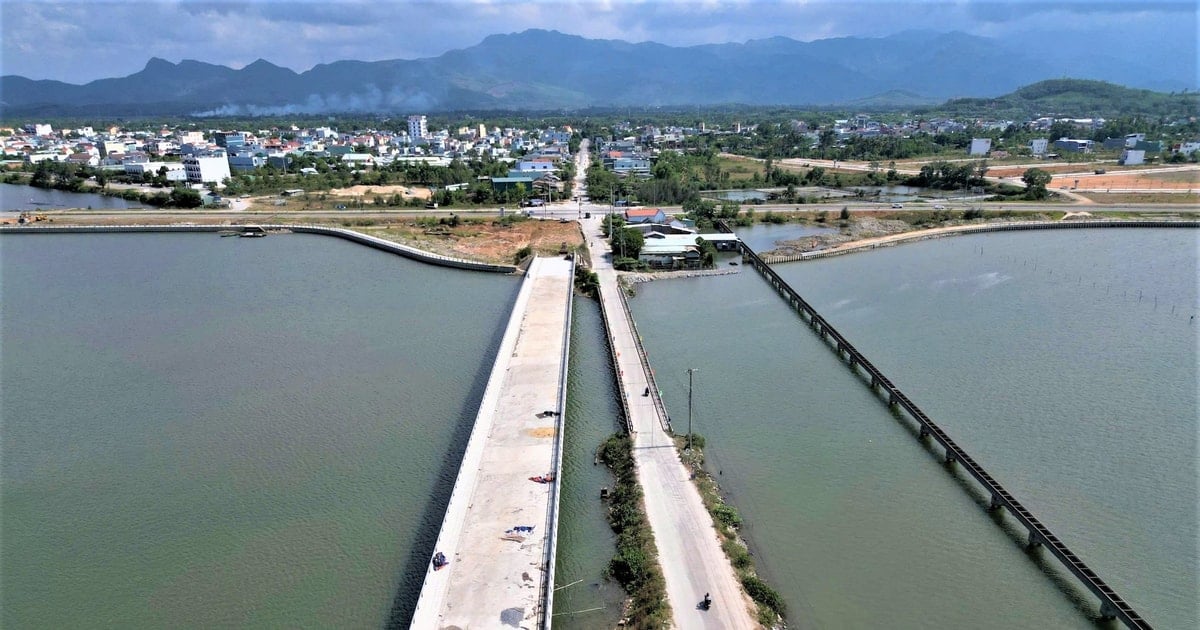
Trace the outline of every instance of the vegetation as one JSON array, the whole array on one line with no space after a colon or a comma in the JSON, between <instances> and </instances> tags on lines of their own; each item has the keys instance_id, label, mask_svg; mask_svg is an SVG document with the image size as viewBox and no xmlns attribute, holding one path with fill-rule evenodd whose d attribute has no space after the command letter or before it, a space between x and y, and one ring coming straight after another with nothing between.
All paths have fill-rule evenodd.
<instances>
[{"instance_id":1,"label":"vegetation","mask_svg":"<svg viewBox=\"0 0 1200 630\"><path fill-rule=\"evenodd\" d=\"M612 245L613 251L619 253L620 258L628 258L637 259L644 244L644 235L639 231L633 228L625 227L617 229L612 237Z\"/></svg>"},{"instance_id":2,"label":"vegetation","mask_svg":"<svg viewBox=\"0 0 1200 630\"><path fill-rule=\"evenodd\" d=\"M642 504L642 493L637 481L630 438L623 434L613 434L600 447L600 458L612 471L616 479L614 491L610 494L609 523L617 537L617 551L606 571L609 576L618 581L631 597L628 628L665 628L670 622L670 610L666 601L665 582L657 562L657 552Z\"/></svg>"},{"instance_id":3,"label":"vegetation","mask_svg":"<svg viewBox=\"0 0 1200 630\"><path fill-rule=\"evenodd\" d=\"M1102 81L1070 79L1058 79L1044 81L1023 87L1010 94L995 98L969 98L955 99L934 107L918 110L917 114L932 114L968 118L981 116L1015 118L1031 117L1049 112L1060 112L1077 116L1096 116L1108 118L1135 116L1152 119L1163 118L1179 119L1194 116L1196 111L1200 111L1200 94L1192 93L1170 94L1126 87Z\"/></svg>"},{"instance_id":4,"label":"vegetation","mask_svg":"<svg viewBox=\"0 0 1200 630\"><path fill-rule=\"evenodd\" d=\"M1026 185L1026 199L1039 200L1047 197L1047 187L1052 180L1052 175L1044 170L1036 168L1028 168L1022 176L1022 180Z\"/></svg>"},{"instance_id":5,"label":"vegetation","mask_svg":"<svg viewBox=\"0 0 1200 630\"><path fill-rule=\"evenodd\" d=\"M575 269L575 286L578 291L583 294L590 297L597 297L599 289L599 280L597 274L581 265L577 265Z\"/></svg>"},{"instance_id":6,"label":"vegetation","mask_svg":"<svg viewBox=\"0 0 1200 630\"><path fill-rule=\"evenodd\" d=\"M530 245L526 245L513 254L513 264L518 265L527 257L533 254L533 250Z\"/></svg>"}]
</instances>

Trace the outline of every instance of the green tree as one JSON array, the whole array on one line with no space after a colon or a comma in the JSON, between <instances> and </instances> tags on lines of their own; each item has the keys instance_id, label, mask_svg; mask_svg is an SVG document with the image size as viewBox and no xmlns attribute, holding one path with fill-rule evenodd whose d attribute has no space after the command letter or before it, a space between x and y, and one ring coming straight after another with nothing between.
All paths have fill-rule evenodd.
<instances>
[{"instance_id":1,"label":"green tree","mask_svg":"<svg viewBox=\"0 0 1200 630\"><path fill-rule=\"evenodd\" d=\"M1047 195L1047 185L1052 181L1052 176L1049 172L1036 168L1028 168L1022 176L1022 180L1026 185L1027 189L1026 193L1026 197L1030 199L1044 199Z\"/></svg>"},{"instance_id":2,"label":"green tree","mask_svg":"<svg viewBox=\"0 0 1200 630\"><path fill-rule=\"evenodd\" d=\"M167 203L172 206L180 208L195 208L202 205L202 199L199 192L191 188L177 187L170 194Z\"/></svg>"},{"instance_id":3,"label":"green tree","mask_svg":"<svg viewBox=\"0 0 1200 630\"><path fill-rule=\"evenodd\" d=\"M637 258L644 243L644 237L641 232L633 228L622 228L615 232L612 243L613 249L622 258Z\"/></svg>"}]
</instances>

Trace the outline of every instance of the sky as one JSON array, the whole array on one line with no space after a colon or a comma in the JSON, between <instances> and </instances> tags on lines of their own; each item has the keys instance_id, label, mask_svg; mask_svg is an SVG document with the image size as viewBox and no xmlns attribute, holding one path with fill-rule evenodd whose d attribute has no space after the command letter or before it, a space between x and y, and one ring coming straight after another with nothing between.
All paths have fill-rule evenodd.
<instances>
[{"instance_id":1,"label":"sky","mask_svg":"<svg viewBox=\"0 0 1200 630\"><path fill-rule=\"evenodd\" d=\"M1030 41L1032 45L1112 46L1169 63L1172 55L1184 55L1197 63L1198 0L1006 0L985 2L973 0L707 0L611 0L580 2L557 0L444 0L437 2L386 0L245 0L238 2L191 0L92 0L69 2L50 0L0 0L0 74L80 83L139 71L151 56L174 62L191 59L239 68L259 58L301 72L317 64L349 59L368 61L430 57L476 44L488 35L542 28L592 38L651 41L677 46L731 42L782 36L804 41L843 36L880 37L907 30L959 31L1010 41Z\"/></svg>"}]
</instances>

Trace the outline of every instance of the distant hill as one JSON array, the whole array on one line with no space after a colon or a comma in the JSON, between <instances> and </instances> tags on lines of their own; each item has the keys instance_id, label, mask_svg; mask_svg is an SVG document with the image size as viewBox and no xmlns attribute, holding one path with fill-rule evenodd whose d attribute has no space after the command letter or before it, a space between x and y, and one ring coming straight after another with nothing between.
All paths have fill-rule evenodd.
<instances>
[{"instance_id":1,"label":"distant hill","mask_svg":"<svg viewBox=\"0 0 1200 630\"><path fill-rule=\"evenodd\" d=\"M155 57L137 74L78 85L13 76L0 77L0 105L5 116L106 115L274 115L355 112L401 113L464 110L529 110L729 104L800 106L911 107L963 96L994 97L1052 76L1070 75L1117 81L1142 87L1179 84L1181 90L1195 82L1185 67L1148 67L1095 54L1095 63L1013 49L996 40L959 33L910 31L882 38L836 38L805 42L779 37L745 42L684 47L590 39L537 29L514 34L489 36L475 46L417 60L339 61L298 73L261 59L239 70L188 59L176 64Z\"/></svg>"},{"instance_id":2,"label":"distant hill","mask_svg":"<svg viewBox=\"0 0 1200 630\"><path fill-rule=\"evenodd\" d=\"M1182 118L1196 115L1200 110L1200 92L1174 93L1170 94L1126 87L1102 81L1070 79L1056 79L1043 81L1023 87L1009 94L995 98L971 98L953 99L943 104L926 108L922 111L958 117L1019 118L1038 114L1077 117L1111 117L1136 115L1171 118Z\"/></svg>"}]
</instances>

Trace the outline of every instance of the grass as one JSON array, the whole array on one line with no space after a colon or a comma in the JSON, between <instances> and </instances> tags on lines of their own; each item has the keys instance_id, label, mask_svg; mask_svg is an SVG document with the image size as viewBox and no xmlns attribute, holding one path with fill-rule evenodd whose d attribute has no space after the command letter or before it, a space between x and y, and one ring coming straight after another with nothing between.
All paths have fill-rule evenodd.
<instances>
[{"instance_id":1,"label":"grass","mask_svg":"<svg viewBox=\"0 0 1200 630\"><path fill-rule=\"evenodd\" d=\"M746 592L757 605L757 620L763 627L773 627L782 622L786 615L786 606L780 595L756 575L752 557L740 534L742 519L736 508L726 503L715 480L704 468L703 450L706 444L704 437L693 433L691 449L687 449L687 436L675 435L675 443L683 462L695 471L694 479L703 501L714 521L714 526L722 540L722 546Z\"/></svg>"},{"instance_id":2,"label":"grass","mask_svg":"<svg viewBox=\"0 0 1200 630\"><path fill-rule=\"evenodd\" d=\"M1076 192L1080 195L1100 204L1117 204L1121 203L1142 204L1189 204L1194 206L1200 203L1200 193L1108 193ZM1086 206L1079 208L1085 210Z\"/></svg>"},{"instance_id":3,"label":"grass","mask_svg":"<svg viewBox=\"0 0 1200 630\"><path fill-rule=\"evenodd\" d=\"M738 182L752 179L754 173L758 173L761 177L763 173L763 164L748 160L723 157L718 157L718 164L721 171L729 173L730 181Z\"/></svg>"}]
</instances>

